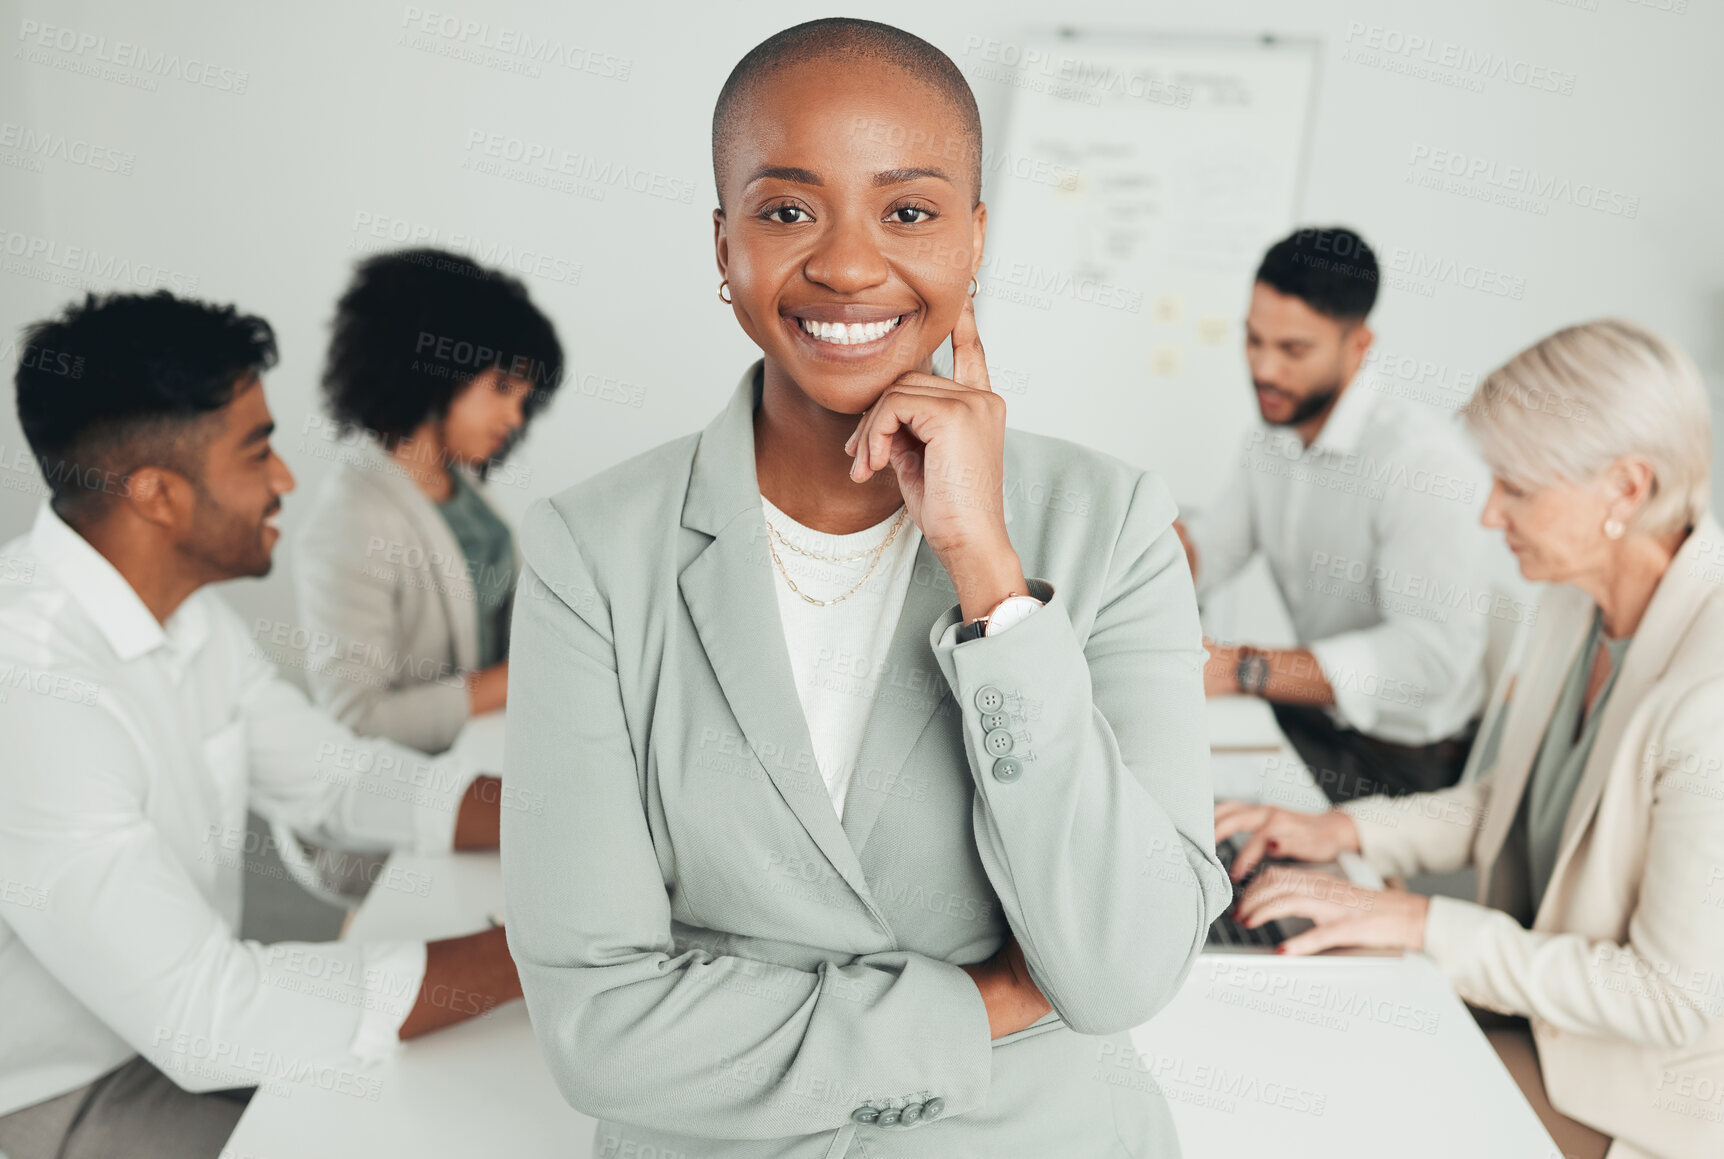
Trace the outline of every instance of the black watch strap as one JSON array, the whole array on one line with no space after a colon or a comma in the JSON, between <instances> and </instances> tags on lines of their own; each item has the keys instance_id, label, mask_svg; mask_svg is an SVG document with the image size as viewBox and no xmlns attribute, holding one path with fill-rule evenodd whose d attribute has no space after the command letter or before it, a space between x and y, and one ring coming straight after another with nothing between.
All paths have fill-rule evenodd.
<instances>
[{"instance_id":1,"label":"black watch strap","mask_svg":"<svg viewBox=\"0 0 1724 1159\"><path fill-rule=\"evenodd\" d=\"M978 619L961 625L958 630L955 637L955 643L962 643L983 637L985 629L985 620Z\"/></svg>"}]
</instances>

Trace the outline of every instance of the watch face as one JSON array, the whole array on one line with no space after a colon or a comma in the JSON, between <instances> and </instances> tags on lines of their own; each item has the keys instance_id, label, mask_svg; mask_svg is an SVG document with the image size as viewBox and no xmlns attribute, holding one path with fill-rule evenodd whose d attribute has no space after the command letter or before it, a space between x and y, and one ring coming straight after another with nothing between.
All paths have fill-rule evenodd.
<instances>
[{"instance_id":1,"label":"watch face","mask_svg":"<svg viewBox=\"0 0 1724 1159\"><path fill-rule=\"evenodd\" d=\"M1242 689L1253 694L1260 694L1266 685L1269 673L1268 658L1258 653L1251 653L1241 659L1237 676Z\"/></svg>"},{"instance_id":2,"label":"watch face","mask_svg":"<svg viewBox=\"0 0 1724 1159\"><path fill-rule=\"evenodd\" d=\"M1029 596L1012 596L1001 602L995 609L989 620L985 631L985 635L991 635L1010 627L1024 619L1042 606L1041 601Z\"/></svg>"}]
</instances>

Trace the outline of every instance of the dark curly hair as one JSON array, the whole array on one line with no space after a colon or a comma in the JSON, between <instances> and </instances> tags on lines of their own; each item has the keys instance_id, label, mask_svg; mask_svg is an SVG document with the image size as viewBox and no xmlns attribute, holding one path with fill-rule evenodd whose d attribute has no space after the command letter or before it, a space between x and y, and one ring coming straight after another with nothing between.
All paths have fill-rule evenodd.
<instances>
[{"instance_id":1,"label":"dark curly hair","mask_svg":"<svg viewBox=\"0 0 1724 1159\"><path fill-rule=\"evenodd\" d=\"M204 452L216 428L204 420L230 403L238 387L277 363L274 331L263 318L239 313L235 307L179 298L164 289L150 294L87 295L57 316L25 327L15 379L17 412L22 430L49 486L55 511L74 525L100 516L129 474L149 466L171 469L201 487Z\"/></svg>"},{"instance_id":2,"label":"dark curly hair","mask_svg":"<svg viewBox=\"0 0 1724 1159\"><path fill-rule=\"evenodd\" d=\"M536 413L546 405L562 381L565 369L562 349L550 320L531 302L520 280L449 251L420 248L378 254L360 263L338 303L321 384L329 412L343 431L363 430L390 451L427 419L444 416L456 394L476 376L495 367L529 381L532 387L523 403L523 425L491 461L500 462L515 448Z\"/></svg>"}]
</instances>

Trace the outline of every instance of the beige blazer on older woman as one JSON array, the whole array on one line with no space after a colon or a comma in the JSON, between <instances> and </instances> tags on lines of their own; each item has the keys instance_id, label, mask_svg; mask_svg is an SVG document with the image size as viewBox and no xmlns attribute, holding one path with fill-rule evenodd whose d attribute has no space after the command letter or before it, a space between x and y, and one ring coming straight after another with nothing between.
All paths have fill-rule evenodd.
<instances>
[{"instance_id":1,"label":"beige blazer on older woman","mask_svg":"<svg viewBox=\"0 0 1724 1159\"><path fill-rule=\"evenodd\" d=\"M1542 602L1517 675L1495 698L1504 716L1498 758L1475 781L1438 792L1394 799L1366 798L1341 806L1357 822L1364 856L1381 873L1446 872L1472 862L1478 869L1479 903L1433 898L1424 949L1445 971L1461 996L1473 1004L1529 1018L1549 1099L1557 1110L1614 1138L1608 1159L1724 1157L1724 634L1724 532L1709 515L1693 531L1666 572L1626 652L1566 822L1552 879L1528 930L1502 910L1523 885L1525 866L1497 861L1567 673L1588 631L1595 604L1576 587L1551 588Z\"/></svg>"}]
</instances>

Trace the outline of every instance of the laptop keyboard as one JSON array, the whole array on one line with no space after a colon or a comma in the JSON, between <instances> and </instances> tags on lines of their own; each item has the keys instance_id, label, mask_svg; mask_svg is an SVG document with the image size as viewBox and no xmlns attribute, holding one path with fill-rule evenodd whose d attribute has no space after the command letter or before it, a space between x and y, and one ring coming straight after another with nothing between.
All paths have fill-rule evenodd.
<instances>
[{"instance_id":1,"label":"laptop keyboard","mask_svg":"<svg viewBox=\"0 0 1724 1159\"><path fill-rule=\"evenodd\" d=\"M1248 928L1233 920L1232 915L1236 910L1239 900L1264 867L1260 861L1243 880L1234 883L1233 902L1211 926L1205 943L1212 945L1270 948L1285 940L1288 935L1280 929L1280 922L1272 921L1256 928ZM1217 845L1217 854L1222 864L1230 873L1235 859L1245 843L1242 837L1235 835Z\"/></svg>"}]
</instances>

